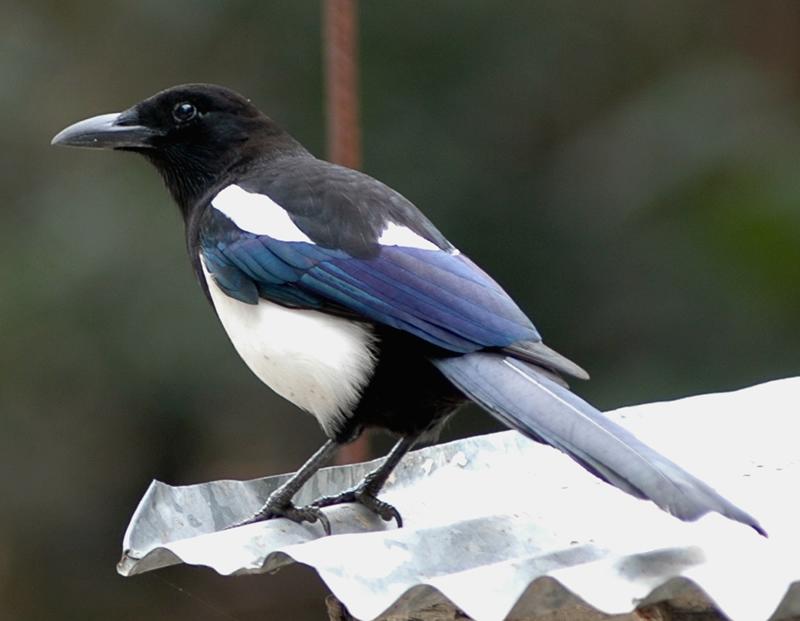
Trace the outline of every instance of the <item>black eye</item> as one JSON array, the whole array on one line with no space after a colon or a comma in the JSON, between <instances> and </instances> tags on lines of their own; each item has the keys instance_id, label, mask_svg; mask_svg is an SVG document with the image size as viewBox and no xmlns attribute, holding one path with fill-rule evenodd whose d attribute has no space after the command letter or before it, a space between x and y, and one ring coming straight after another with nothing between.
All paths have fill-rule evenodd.
<instances>
[{"instance_id":1,"label":"black eye","mask_svg":"<svg viewBox=\"0 0 800 621\"><path fill-rule=\"evenodd\" d=\"M180 123L187 122L193 119L197 114L197 108L192 104L187 102L183 102L175 105L173 109L173 116L176 121Z\"/></svg>"}]
</instances>

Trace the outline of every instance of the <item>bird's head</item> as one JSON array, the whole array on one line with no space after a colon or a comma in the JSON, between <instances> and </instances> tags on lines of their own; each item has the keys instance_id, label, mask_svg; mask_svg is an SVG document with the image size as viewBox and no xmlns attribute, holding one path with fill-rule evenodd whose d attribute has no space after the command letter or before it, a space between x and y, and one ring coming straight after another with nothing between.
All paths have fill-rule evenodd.
<instances>
[{"instance_id":1,"label":"bird's head","mask_svg":"<svg viewBox=\"0 0 800 621\"><path fill-rule=\"evenodd\" d=\"M282 153L302 150L301 146L243 96L227 88L205 84L187 84L166 89L122 112L95 116L67 127L52 139L52 144L78 147L121 150L141 153L158 169L179 206L186 213L193 203L233 168L256 158L268 158Z\"/></svg>"}]
</instances>

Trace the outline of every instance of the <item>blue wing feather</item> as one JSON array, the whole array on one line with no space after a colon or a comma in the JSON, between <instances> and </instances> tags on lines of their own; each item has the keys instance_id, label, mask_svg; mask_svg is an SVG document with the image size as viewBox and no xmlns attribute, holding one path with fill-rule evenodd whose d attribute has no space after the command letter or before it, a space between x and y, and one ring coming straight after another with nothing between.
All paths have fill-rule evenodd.
<instances>
[{"instance_id":1,"label":"blue wing feather","mask_svg":"<svg viewBox=\"0 0 800 621\"><path fill-rule=\"evenodd\" d=\"M202 256L208 270L226 294L247 303L256 303L259 297L286 305L319 310L342 309L356 316L409 332L433 344L454 352L465 353L485 348L504 347L520 341L539 341L540 337L530 321L498 284L464 256L448 252L396 246L382 247L370 257L355 257L341 250L325 248L314 243L278 240L240 230L225 216L210 208L200 234Z\"/></svg>"},{"instance_id":2,"label":"blue wing feather","mask_svg":"<svg viewBox=\"0 0 800 621\"><path fill-rule=\"evenodd\" d=\"M226 294L248 304L256 304L259 297L257 288L253 279L225 257L219 249L213 247L203 248L202 255L207 268L213 275L217 283Z\"/></svg>"},{"instance_id":3,"label":"blue wing feather","mask_svg":"<svg viewBox=\"0 0 800 621\"><path fill-rule=\"evenodd\" d=\"M343 278L362 290L388 302L393 312L401 311L408 315L446 329L461 336L467 336L472 342L496 344L518 334L520 326L502 318L480 305L480 301L486 297L486 292L463 291L465 283L460 279L454 280L449 272L432 274L423 270L426 265L421 256L419 261L421 274L410 271L407 266L399 267L395 260L404 254L393 247L390 253L388 248L378 259L370 261L334 261L324 267L329 270L336 266ZM478 304L464 295L479 294ZM438 253L424 250L416 252L432 254ZM459 287L461 295L453 291Z\"/></svg>"},{"instance_id":4,"label":"blue wing feather","mask_svg":"<svg viewBox=\"0 0 800 621\"><path fill-rule=\"evenodd\" d=\"M330 264L323 263L309 271L302 279L302 283L341 305L356 311L364 317L411 333L431 343L456 352L468 352L477 350L474 341L461 337L453 332L446 324L438 324L420 313L411 313L391 299L385 292L378 291L353 278L346 272Z\"/></svg>"}]
</instances>

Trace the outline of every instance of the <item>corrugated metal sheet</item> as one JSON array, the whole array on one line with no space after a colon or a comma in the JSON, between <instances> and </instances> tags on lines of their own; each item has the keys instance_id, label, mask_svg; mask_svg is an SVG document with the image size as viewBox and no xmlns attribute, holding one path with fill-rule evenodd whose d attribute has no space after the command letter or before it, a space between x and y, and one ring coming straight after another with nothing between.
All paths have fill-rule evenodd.
<instances>
[{"instance_id":1,"label":"corrugated metal sheet","mask_svg":"<svg viewBox=\"0 0 800 621\"><path fill-rule=\"evenodd\" d=\"M422 609L447 599L478 621L522 618L576 604L576 595L598 610L622 614L645 602L706 594L733 620L767 620L780 605L776 620L800 615L800 377L773 382L739 391L621 409L610 413L640 437L704 479L760 520L771 536L765 540L746 527L712 514L688 525L597 480L558 452L509 431L423 449L406 456L382 495L402 512L407 526L399 530L350 505L328 509L334 535L324 538L320 525L297 525L282 519L228 530L221 529L255 511L284 476L244 482L222 481L176 488L154 481L143 498L126 532L119 572L127 576L181 562L207 566L223 574L262 573L294 561L311 565L356 618L367 620ZM325 468L301 491L300 503L353 485L373 464Z\"/></svg>"}]
</instances>

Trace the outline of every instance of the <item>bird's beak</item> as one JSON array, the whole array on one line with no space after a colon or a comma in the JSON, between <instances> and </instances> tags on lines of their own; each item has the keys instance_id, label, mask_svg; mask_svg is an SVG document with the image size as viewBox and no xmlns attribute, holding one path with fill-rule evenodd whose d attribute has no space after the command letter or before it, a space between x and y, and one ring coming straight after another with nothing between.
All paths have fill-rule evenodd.
<instances>
[{"instance_id":1,"label":"bird's beak","mask_svg":"<svg viewBox=\"0 0 800 621\"><path fill-rule=\"evenodd\" d=\"M88 148L112 149L123 148L153 148L151 139L162 134L158 131L139 124L136 112L132 109L121 113L114 113L101 115L89 118L69 126L60 132L51 140L50 144Z\"/></svg>"}]
</instances>

